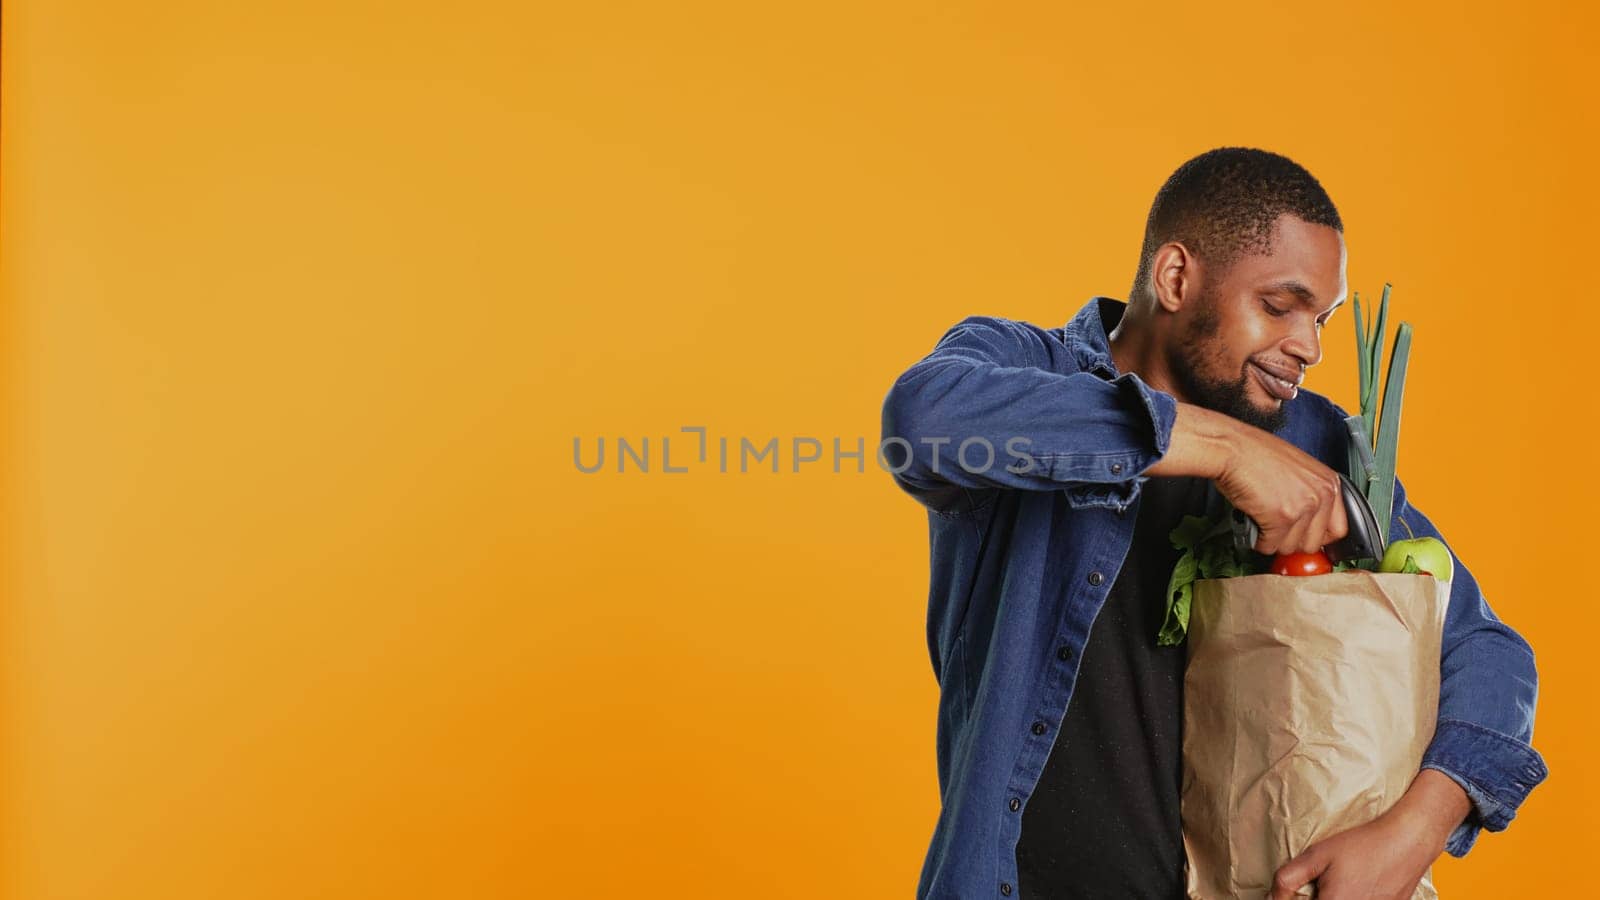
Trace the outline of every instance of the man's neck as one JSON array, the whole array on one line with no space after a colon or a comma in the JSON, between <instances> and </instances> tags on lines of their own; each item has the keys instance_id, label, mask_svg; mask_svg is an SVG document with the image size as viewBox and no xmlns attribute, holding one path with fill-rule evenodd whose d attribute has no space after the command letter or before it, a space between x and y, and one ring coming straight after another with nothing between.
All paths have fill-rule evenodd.
<instances>
[{"instance_id":1,"label":"man's neck","mask_svg":"<svg viewBox=\"0 0 1600 900\"><path fill-rule=\"evenodd\" d=\"M1169 394L1181 401L1187 402L1171 373L1166 355L1160 350L1160 343L1148 313L1130 301L1116 326L1107 337L1114 365L1119 373L1134 373L1150 387Z\"/></svg>"}]
</instances>

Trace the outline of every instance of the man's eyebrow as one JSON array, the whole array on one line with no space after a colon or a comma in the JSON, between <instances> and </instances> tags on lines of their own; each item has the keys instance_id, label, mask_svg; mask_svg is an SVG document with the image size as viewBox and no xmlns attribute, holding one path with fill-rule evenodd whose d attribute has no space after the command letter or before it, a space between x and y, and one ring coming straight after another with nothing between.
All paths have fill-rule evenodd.
<instances>
[{"instance_id":1,"label":"man's eyebrow","mask_svg":"<svg viewBox=\"0 0 1600 900\"><path fill-rule=\"evenodd\" d=\"M1282 293L1294 296L1300 305L1313 308L1316 304L1315 293L1304 284L1294 279L1288 279L1270 284L1266 288L1269 293ZM1346 302L1344 297L1336 301L1324 314L1330 315Z\"/></svg>"},{"instance_id":2,"label":"man's eyebrow","mask_svg":"<svg viewBox=\"0 0 1600 900\"><path fill-rule=\"evenodd\" d=\"M1292 295L1301 303L1307 305L1313 304L1316 298L1314 292L1302 283L1296 280L1291 279L1273 283L1267 286L1268 292L1284 293Z\"/></svg>"}]
</instances>

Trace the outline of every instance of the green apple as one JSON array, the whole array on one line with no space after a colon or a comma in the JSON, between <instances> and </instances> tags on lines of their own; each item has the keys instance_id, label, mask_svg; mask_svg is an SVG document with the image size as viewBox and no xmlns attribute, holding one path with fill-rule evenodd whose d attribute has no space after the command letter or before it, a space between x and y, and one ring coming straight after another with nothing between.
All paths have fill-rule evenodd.
<instances>
[{"instance_id":1,"label":"green apple","mask_svg":"<svg viewBox=\"0 0 1600 900\"><path fill-rule=\"evenodd\" d=\"M1385 573L1399 573L1404 570L1406 559L1411 558L1417 567L1442 581L1450 581L1453 575L1453 559L1446 545L1438 539L1426 537L1394 541L1390 543L1379 565L1378 571Z\"/></svg>"}]
</instances>

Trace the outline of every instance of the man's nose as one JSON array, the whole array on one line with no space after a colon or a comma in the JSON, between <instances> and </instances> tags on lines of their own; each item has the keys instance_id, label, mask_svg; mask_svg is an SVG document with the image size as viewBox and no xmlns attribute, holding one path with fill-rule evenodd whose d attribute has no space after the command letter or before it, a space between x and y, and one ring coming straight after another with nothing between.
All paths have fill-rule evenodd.
<instances>
[{"instance_id":1,"label":"man's nose","mask_svg":"<svg viewBox=\"0 0 1600 900\"><path fill-rule=\"evenodd\" d=\"M1300 360L1305 367L1309 368L1319 363L1322 357L1322 351L1320 339L1320 330L1313 321L1306 324L1297 326L1282 345L1284 352Z\"/></svg>"}]
</instances>

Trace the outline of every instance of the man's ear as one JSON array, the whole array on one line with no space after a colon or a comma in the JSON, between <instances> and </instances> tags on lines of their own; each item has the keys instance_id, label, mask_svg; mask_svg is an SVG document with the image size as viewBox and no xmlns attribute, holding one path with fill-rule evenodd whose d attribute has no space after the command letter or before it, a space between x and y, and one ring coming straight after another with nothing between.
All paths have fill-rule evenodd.
<instances>
[{"instance_id":1,"label":"man's ear","mask_svg":"<svg viewBox=\"0 0 1600 900\"><path fill-rule=\"evenodd\" d=\"M1177 313L1187 301L1191 301L1198 294L1200 273L1198 260L1182 243L1174 241L1160 246L1153 259L1151 273L1153 291L1158 307L1170 313Z\"/></svg>"}]
</instances>

